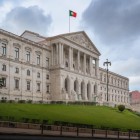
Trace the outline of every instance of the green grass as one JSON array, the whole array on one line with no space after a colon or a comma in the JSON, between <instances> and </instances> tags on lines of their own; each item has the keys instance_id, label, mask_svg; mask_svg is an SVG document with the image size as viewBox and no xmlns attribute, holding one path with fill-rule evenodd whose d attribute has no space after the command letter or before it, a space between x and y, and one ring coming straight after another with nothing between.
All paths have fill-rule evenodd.
<instances>
[{"instance_id":1,"label":"green grass","mask_svg":"<svg viewBox=\"0 0 140 140\"><path fill-rule=\"evenodd\" d=\"M75 123L87 124L91 124L96 126L97 127L104 126L112 128L131 129L135 129L140 130L140 117L132 113L127 110L121 113L116 108L112 108L101 106L94 106L74 105L55 105L49 104L51 105L43 104L27 104L7 103L0 103L0 116L13 116L18 122L22 117L33 119L47 120L56 121L63 121Z\"/></svg>"}]
</instances>

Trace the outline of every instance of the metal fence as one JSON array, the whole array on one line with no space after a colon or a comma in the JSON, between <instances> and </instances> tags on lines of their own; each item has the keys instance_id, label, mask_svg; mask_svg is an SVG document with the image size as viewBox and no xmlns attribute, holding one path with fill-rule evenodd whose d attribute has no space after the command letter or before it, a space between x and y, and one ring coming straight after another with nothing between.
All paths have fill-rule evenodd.
<instances>
[{"instance_id":1,"label":"metal fence","mask_svg":"<svg viewBox=\"0 0 140 140\"><path fill-rule=\"evenodd\" d=\"M73 126L54 125L43 124L25 123L18 122L4 121L0 121L0 129L5 128L12 130L16 129L17 130L21 130L20 132L24 131L25 132L30 133L32 130L32 134L38 132L38 134L45 135L58 135L63 136L61 135L68 136L72 136L89 137L100 137L105 138L122 139L136 139L140 140L140 133L138 130L137 132L133 131L130 130L126 132L127 131L111 130L107 130L109 129L104 130L91 128L84 128ZM36 131L37 130L39 131Z\"/></svg>"}]
</instances>

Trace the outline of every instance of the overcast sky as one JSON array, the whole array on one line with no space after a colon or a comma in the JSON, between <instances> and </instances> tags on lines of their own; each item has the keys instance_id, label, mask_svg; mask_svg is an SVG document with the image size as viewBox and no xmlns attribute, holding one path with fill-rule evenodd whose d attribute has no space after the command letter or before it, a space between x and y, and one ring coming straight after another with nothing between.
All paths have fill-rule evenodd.
<instances>
[{"instance_id":1,"label":"overcast sky","mask_svg":"<svg viewBox=\"0 0 140 140\"><path fill-rule=\"evenodd\" d=\"M0 28L1 28L19 35L25 30L29 30L40 34L46 36L51 36L55 35L69 32L69 10L77 11L77 18L71 18L71 32L82 31L84 30L91 39L101 53L100 60L100 67L103 67L103 62L108 58L112 62L112 66L109 69L112 71L122 75L128 77L130 81L130 91L135 90L140 90L140 0L0 0Z\"/></svg>"}]
</instances>

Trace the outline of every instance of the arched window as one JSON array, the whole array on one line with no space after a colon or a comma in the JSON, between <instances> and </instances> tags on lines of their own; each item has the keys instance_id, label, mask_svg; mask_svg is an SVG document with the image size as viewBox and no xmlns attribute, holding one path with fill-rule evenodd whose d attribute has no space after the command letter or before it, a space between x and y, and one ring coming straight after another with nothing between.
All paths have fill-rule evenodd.
<instances>
[{"instance_id":1,"label":"arched window","mask_svg":"<svg viewBox=\"0 0 140 140\"><path fill-rule=\"evenodd\" d=\"M68 78L66 78L65 81L65 89L67 93L68 91Z\"/></svg>"},{"instance_id":2,"label":"arched window","mask_svg":"<svg viewBox=\"0 0 140 140\"><path fill-rule=\"evenodd\" d=\"M6 71L6 65L4 63L2 66L2 71Z\"/></svg>"},{"instance_id":3,"label":"arched window","mask_svg":"<svg viewBox=\"0 0 140 140\"><path fill-rule=\"evenodd\" d=\"M74 82L74 90L76 93L76 79Z\"/></svg>"},{"instance_id":4,"label":"arched window","mask_svg":"<svg viewBox=\"0 0 140 140\"><path fill-rule=\"evenodd\" d=\"M94 87L93 91L94 89L94 93L97 93L97 85L95 83Z\"/></svg>"},{"instance_id":5,"label":"arched window","mask_svg":"<svg viewBox=\"0 0 140 140\"><path fill-rule=\"evenodd\" d=\"M27 75L30 76L30 70L27 70Z\"/></svg>"},{"instance_id":6,"label":"arched window","mask_svg":"<svg viewBox=\"0 0 140 140\"><path fill-rule=\"evenodd\" d=\"M81 93L82 99L85 99L85 84L82 80L81 85Z\"/></svg>"},{"instance_id":7,"label":"arched window","mask_svg":"<svg viewBox=\"0 0 140 140\"><path fill-rule=\"evenodd\" d=\"M73 64L73 67L75 71L75 64Z\"/></svg>"},{"instance_id":8,"label":"arched window","mask_svg":"<svg viewBox=\"0 0 140 140\"><path fill-rule=\"evenodd\" d=\"M65 65L65 67L68 67L68 62L66 60Z\"/></svg>"}]
</instances>

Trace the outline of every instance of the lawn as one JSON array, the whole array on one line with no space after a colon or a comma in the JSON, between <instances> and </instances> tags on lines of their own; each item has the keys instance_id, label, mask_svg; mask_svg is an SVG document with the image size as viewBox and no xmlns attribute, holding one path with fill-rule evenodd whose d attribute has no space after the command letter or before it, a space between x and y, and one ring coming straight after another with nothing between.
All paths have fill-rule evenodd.
<instances>
[{"instance_id":1,"label":"lawn","mask_svg":"<svg viewBox=\"0 0 140 140\"><path fill-rule=\"evenodd\" d=\"M127 110L121 113L116 108L112 108L103 106L94 106L74 105L67 105L39 104L27 104L9 103L0 103L0 116L13 116L18 121L23 117L32 119L49 120L50 120L50 122L56 121L60 121L76 123L87 124L91 124L96 126L97 127L105 126L108 127L112 128L131 129L136 129L140 130L140 117L134 114Z\"/></svg>"}]
</instances>

